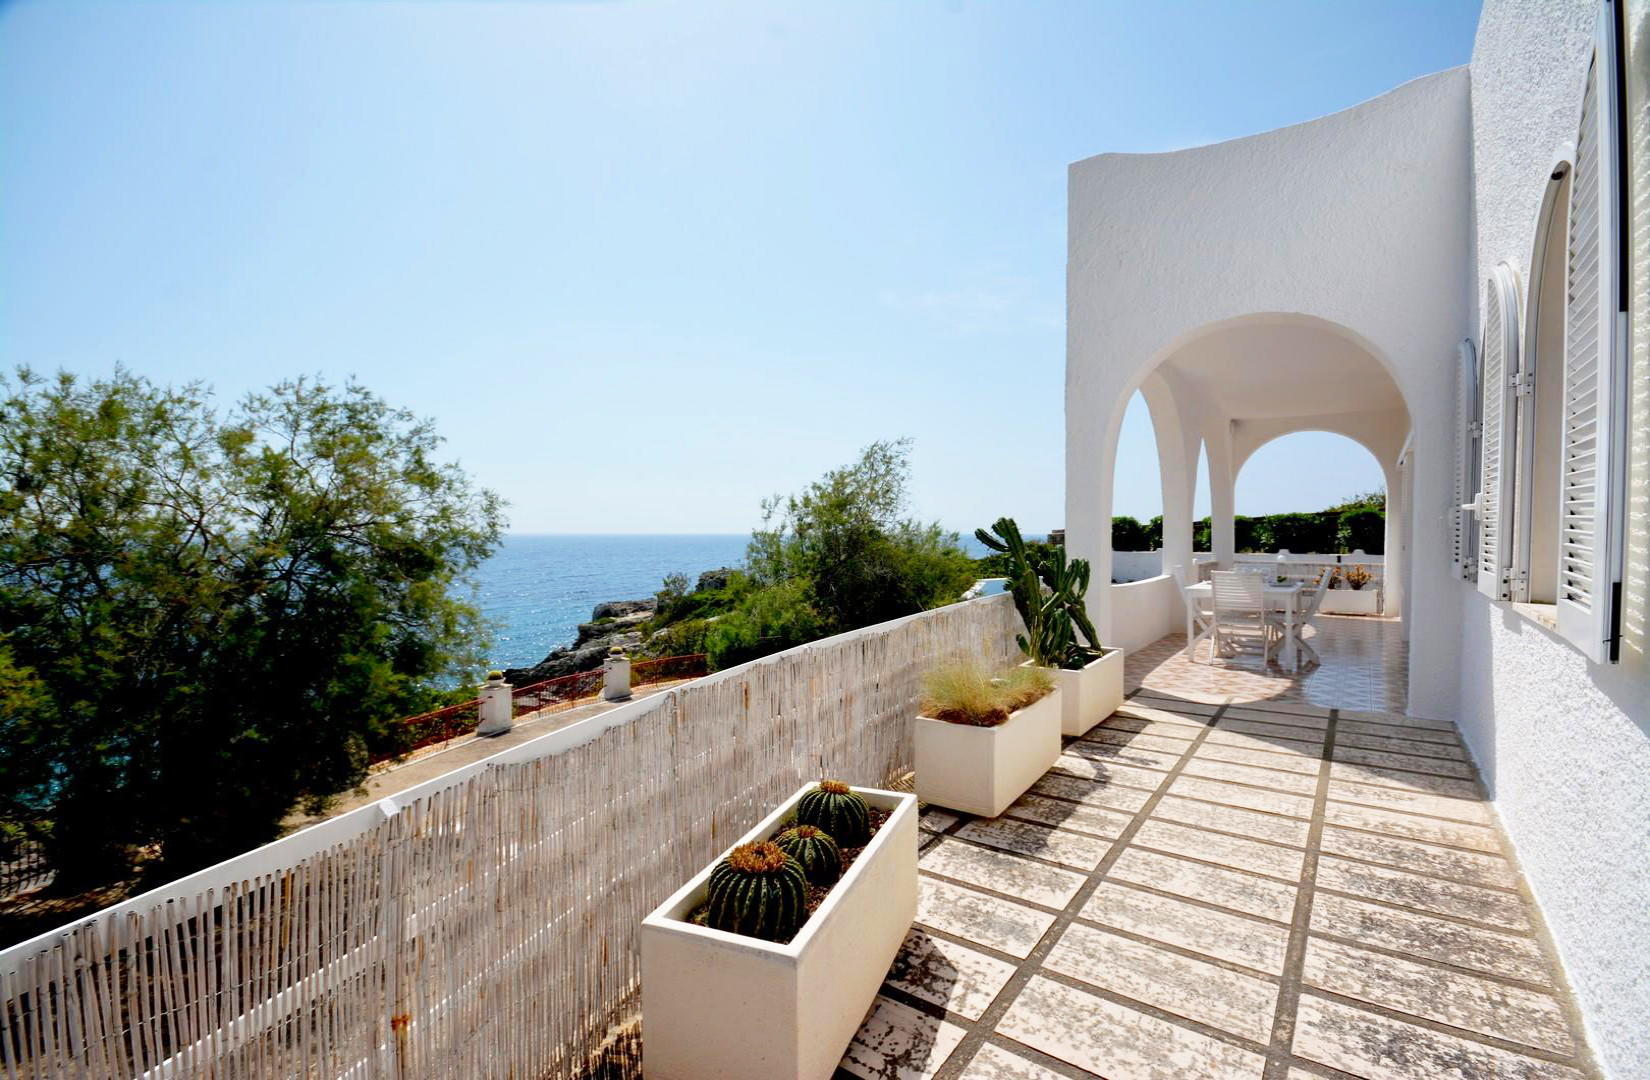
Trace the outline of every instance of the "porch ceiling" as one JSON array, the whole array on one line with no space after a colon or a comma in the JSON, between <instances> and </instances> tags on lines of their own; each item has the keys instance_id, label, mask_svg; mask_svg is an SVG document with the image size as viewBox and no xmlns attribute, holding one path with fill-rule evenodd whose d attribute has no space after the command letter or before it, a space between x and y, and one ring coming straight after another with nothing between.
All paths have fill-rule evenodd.
<instances>
[{"instance_id":1,"label":"porch ceiling","mask_svg":"<svg viewBox=\"0 0 1650 1080\"><path fill-rule=\"evenodd\" d=\"M1363 347L1319 326L1282 323L1234 326L1188 343L1166 359L1163 365L1174 377L1207 401L1218 403L1220 412L1233 419L1265 419L1404 409L1401 393L1381 363Z\"/></svg>"}]
</instances>

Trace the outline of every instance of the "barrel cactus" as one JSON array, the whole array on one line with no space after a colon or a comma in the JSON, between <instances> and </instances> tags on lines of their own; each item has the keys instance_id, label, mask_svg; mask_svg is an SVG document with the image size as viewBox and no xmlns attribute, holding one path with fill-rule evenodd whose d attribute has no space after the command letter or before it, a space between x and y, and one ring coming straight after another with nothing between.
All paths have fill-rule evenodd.
<instances>
[{"instance_id":1,"label":"barrel cactus","mask_svg":"<svg viewBox=\"0 0 1650 1080\"><path fill-rule=\"evenodd\" d=\"M828 887L839 879L842 867L839 847L829 834L812 825L800 825L782 832L775 838L774 843L800 864L808 881L817 886Z\"/></svg>"},{"instance_id":2,"label":"barrel cactus","mask_svg":"<svg viewBox=\"0 0 1650 1080\"><path fill-rule=\"evenodd\" d=\"M709 879L709 896L706 914L707 924L716 929L774 941L788 940L805 921L806 881L802 865L774 843L762 841L741 845L730 852L713 871Z\"/></svg>"},{"instance_id":3,"label":"barrel cactus","mask_svg":"<svg viewBox=\"0 0 1650 1080\"><path fill-rule=\"evenodd\" d=\"M864 799L846 784L833 780L822 780L815 788L802 796L796 807L796 820L799 825L812 825L826 832L841 848L854 848L864 846L870 840L869 808Z\"/></svg>"}]
</instances>

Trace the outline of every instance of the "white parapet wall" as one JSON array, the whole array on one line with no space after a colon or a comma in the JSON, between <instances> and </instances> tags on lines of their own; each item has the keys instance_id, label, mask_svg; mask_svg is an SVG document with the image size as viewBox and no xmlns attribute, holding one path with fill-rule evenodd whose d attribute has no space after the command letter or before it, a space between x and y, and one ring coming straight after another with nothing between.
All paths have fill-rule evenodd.
<instances>
[{"instance_id":1,"label":"white parapet wall","mask_svg":"<svg viewBox=\"0 0 1650 1080\"><path fill-rule=\"evenodd\" d=\"M1112 555L1112 565L1111 576L1115 583L1131 583L1158 576L1164 573L1162 550L1149 551L1114 551Z\"/></svg>"},{"instance_id":2,"label":"white parapet wall","mask_svg":"<svg viewBox=\"0 0 1650 1080\"><path fill-rule=\"evenodd\" d=\"M1145 647L1166 635L1184 630L1185 607L1178 586L1169 575L1159 575L1141 580L1109 586L1113 613L1113 635L1104 644L1132 651Z\"/></svg>"}]
</instances>

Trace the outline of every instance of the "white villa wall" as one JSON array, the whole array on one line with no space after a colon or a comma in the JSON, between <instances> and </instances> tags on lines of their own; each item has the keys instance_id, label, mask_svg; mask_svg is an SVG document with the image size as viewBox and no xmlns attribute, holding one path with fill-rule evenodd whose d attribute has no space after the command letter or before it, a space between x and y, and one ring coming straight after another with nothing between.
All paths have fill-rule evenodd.
<instances>
[{"instance_id":1,"label":"white villa wall","mask_svg":"<svg viewBox=\"0 0 1650 1080\"><path fill-rule=\"evenodd\" d=\"M1102 640L1106 645L1122 647L1127 651L1140 649L1170 633L1184 632L1185 607L1177 585L1171 577L1166 574L1124 584L1113 584L1109 588L1113 625L1109 636L1102 631Z\"/></svg>"},{"instance_id":2,"label":"white villa wall","mask_svg":"<svg viewBox=\"0 0 1650 1080\"><path fill-rule=\"evenodd\" d=\"M1157 576L1164 573L1162 550L1123 552L1113 551L1111 579L1115 582L1134 582Z\"/></svg>"},{"instance_id":3,"label":"white villa wall","mask_svg":"<svg viewBox=\"0 0 1650 1080\"><path fill-rule=\"evenodd\" d=\"M1092 559L1097 580L1110 578L1109 534L1115 446L1126 402L1169 354L1210 329L1260 315L1325 327L1360 344L1384 366L1404 398L1414 430L1416 460L1434 463L1415 477L1409 551L1448 551L1453 385L1449 361L1461 338L1470 285L1469 116L1467 70L1457 69L1422 78L1345 112L1262 135L1166 154L1108 154L1075 163L1069 170L1067 429L1067 545L1074 555ZM1460 607L1452 598L1447 560L1421 559L1413 569L1411 702L1418 712L1444 714L1458 695L1455 656ZM1116 630L1109 592L1095 590L1095 615L1103 637Z\"/></svg>"},{"instance_id":4,"label":"white villa wall","mask_svg":"<svg viewBox=\"0 0 1650 1080\"><path fill-rule=\"evenodd\" d=\"M1563 958L1602 1066L1610 1077L1650 1077L1650 670L1643 639L1627 641L1621 665L1593 665L1566 642L1503 604L1490 601L1465 582L1451 582L1447 590L1461 610L1459 721ZM1573 142L1597 7L1591 0L1486 0L1471 65L1476 211L1475 284L1503 259L1516 267L1527 291L1539 209L1559 147ZM1643 581L1650 569L1641 558L1627 573ZM1650 440L1650 430L1638 423L1633 438ZM1440 548L1430 560L1444 566L1447 549Z\"/></svg>"}]
</instances>

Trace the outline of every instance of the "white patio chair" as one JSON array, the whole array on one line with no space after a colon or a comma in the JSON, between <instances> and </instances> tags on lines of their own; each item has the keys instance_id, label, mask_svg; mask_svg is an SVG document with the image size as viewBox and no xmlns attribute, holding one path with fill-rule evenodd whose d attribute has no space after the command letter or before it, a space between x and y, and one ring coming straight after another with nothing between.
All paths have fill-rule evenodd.
<instances>
[{"instance_id":1,"label":"white patio chair","mask_svg":"<svg viewBox=\"0 0 1650 1080\"><path fill-rule=\"evenodd\" d=\"M1197 643L1212 636L1214 627L1211 601L1203 595L1189 591L1190 582L1184 566L1177 565L1170 568L1170 573L1180 590L1188 613L1188 629L1186 647L1186 658L1195 660L1195 650ZM1213 647L1211 643L1211 663L1213 658Z\"/></svg>"},{"instance_id":2,"label":"white patio chair","mask_svg":"<svg viewBox=\"0 0 1650 1080\"><path fill-rule=\"evenodd\" d=\"M1327 567L1322 570L1321 574L1309 593L1304 593L1305 601L1297 615L1294 629L1297 647L1305 651L1312 662L1320 662L1321 658L1313 647L1305 640L1305 630L1314 624L1333 575L1333 570Z\"/></svg>"},{"instance_id":3,"label":"white patio chair","mask_svg":"<svg viewBox=\"0 0 1650 1080\"><path fill-rule=\"evenodd\" d=\"M1265 582L1261 575L1236 571L1217 571L1211 575L1213 597L1214 651L1224 655L1239 648L1240 643L1249 642L1257 647L1265 663L1270 661L1280 625L1269 608L1265 594Z\"/></svg>"}]
</instances>

